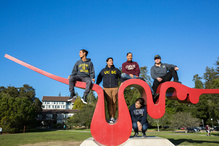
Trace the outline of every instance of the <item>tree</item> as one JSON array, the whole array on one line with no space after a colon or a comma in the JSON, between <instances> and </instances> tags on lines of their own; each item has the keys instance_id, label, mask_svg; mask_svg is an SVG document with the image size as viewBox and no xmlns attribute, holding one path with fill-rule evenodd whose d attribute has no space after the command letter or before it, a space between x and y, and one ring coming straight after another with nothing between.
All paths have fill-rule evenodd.
<instances>
[{"instance_id":1,"label":"tree","mask_svg":"<svg viewBox=\"0 0 219 146\"><path fill-rule=\"evenodd\" d=\"M83 105L81 110L72 116L67 122L67 124L71 126L71 127L76 126L87 126L85 127L90 128L90 126L93 115L95 107L96 106L94 106L90 104L86 105Z\"/></svg>"},{"instance_id":2,"label":"tree","mask_svg":"<svg viewBox=\"0 0 219 146\"><path fill-rule=\"evenodd\" d=\"M150 76L148 72L147 66L142 66L144 67L140 67L140 77L144 79L150 86L152 85L152 81Z\"/></svg>"},{"instance_id":3,"label":"tree","mask_svg":"<svg viewBox=\"0 0 219 146\"><path fill-rule=\"evenodd\" d=\"M36 119L39 113L42 111L41 106L42 104L39 99L35 97L35 89L30 86L25 84L23 87L17 88L13 87L9 87L5 88L6 87L1 87L0 96L0 124L3 128L5 132L19 132L23 131L23 127L29 127L29 128L33 127L37 125L37 121Z\"/></svg>"},{"instance_id":4,"label":"tree","mask_svg":"<svg viewBox=\"0 0 219 146\"><path fill-rule=\"evenodd\" d=\"M79 96L78 95L74 103L73 109L77 109L81 110L83 105L84 105L82 101L81 102L81 97Z\"/></svg>"},{"instance_id":5,"label":"tree","mask_svg":"<svg viewBox=\"0 0 219 146\"><path fill-rule=\"evenodd\" d=\"M199 102L195 105L191 105L191 109L192 115L204 120L204 123L206 123L210 124L211 122L211 118L215 120L219 119L219 98L218 94L210 94L206 95L201 95L200 98ZM195 83L195 88L204 89L218 89L219 87L219 61L217 61L216 64L216 69L207 67L206 68L205 72L203 77L199 77L199 75L197 74L193 76L193 80ZM201 81L202 80L204 81Z\"/></svg>"},{"instance_id":6,"label":"tree","mask_svg":"<svg viewBox=\"0 0 219 146\"><path fill-rule=\"evenodd\" d=\"M171 127L175 129L177 129L183 127L194 127L199 126L200 120L197 118L192 117L191 113L189 112L179 112L175 114L174 113L171 123Z\"/></svg>"}]
</instances>

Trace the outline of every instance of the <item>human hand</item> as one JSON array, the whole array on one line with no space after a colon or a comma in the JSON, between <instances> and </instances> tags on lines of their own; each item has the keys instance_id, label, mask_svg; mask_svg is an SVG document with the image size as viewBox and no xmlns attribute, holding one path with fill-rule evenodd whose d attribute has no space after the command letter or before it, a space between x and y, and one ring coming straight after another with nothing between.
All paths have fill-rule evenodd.
<instances>
[{"instance_id":1,"label":"human hand","mask_svg":"<svg viewBox=\"0 0 219 146\"><path fill-rule=\"evenodd\" d=\"M92 79L93 82L95 82L95 79Z\"/></svg>"},{"instance_id":2,"label":"human hand","mask_svg":"<svg viewBox=\"0 0 219 146\"><path fill-rule=\"evenodd\" d=\"M71 76L68 76L68 80L70 77Z\"/></svg>"},{"instance_id":3,"label":"human hand","mask_svg":"<svg viewBox=\"0 0 219 146\"><path fill-rule=\"evenodd\" d=\"M162 78L158 77L157 76L157 79L160 83L162 80Z\"/></svg>"},{"instance_id":4,"label":"human hand","mask_svg":"<svg viewBox=\"0 0 219 146\"><path fill-rule=\"evenodd\" d=\"M132 79L134 76L133 74L129 74L129 75Z\"/></svg>"},{"instance_id":5,"label":"human hand","mask_svg":"<svg viewBox=\"0 0 219 146\"><path fill-rule=\"evenodd\" d=\"M177 71L180 69L177 67L173 68Z\"/></svg>"},{"instance_id":6,"label":"human hand","mask_svg":"<svg viewBox=\"0 0 219 146\"><path fill-rule=\"evenodd\" d=\"M142 125L138 120L137 122L138 130L141 131L142 129Z\"/></svg>"}]
</instances>

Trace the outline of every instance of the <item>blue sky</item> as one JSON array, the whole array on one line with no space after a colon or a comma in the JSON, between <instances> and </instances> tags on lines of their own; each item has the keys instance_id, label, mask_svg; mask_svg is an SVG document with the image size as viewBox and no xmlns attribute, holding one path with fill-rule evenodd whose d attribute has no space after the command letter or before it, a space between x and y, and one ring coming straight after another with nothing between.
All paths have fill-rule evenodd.
<instances>
[{"instance_id":1,"label":"blue sky","mask_svg":"<svg viewBox=\"0 0 219 146\"><path fill-rule=\"evenodd\" d=\"M162 58L162 62L174 64L180 68L178 72L181 83L189 87L194 87L193 79L193 75L198 74L202 77L205 70L206 66L214 67L219 53L219 0L185 0L181 1L173 0L140 0L136 1L132 0L39 0L18 0L0 0L0 65L1 71L0 82L0 86L11 86L20 87L24 84L30 84L36 91L36 97L41 98L44 96L57 96L61 92L61 96L69 96L68 85L53 80L4 58L4 54L9 54L34 66L56 75L67 78L70 74L75 63L79 58L79 53L80 49L87 49L89 52L88 56L94 64L96 77L100 71L106 65L105 61L107 57L113 57L115 66L120 68L122 63L126 61L126 52L132 52L134 56L133 60L138 62L140 66L146 66L150 69L154 63L153 57L158 53ZM83 94L83 89L75 89L79 94Z\"/></svg>"}]
</instances>

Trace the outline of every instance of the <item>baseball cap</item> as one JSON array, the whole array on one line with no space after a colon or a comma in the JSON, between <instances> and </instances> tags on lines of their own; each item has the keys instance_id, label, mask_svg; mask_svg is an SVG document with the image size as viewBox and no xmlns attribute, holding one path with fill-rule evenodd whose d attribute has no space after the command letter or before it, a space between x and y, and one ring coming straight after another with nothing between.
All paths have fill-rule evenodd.
<instances>
[{"instance_id":1,"label":"baseball cap","mask_svg":"<svg viewBox=\"0 0 219 146\"><path fill-rule=\"evenodd\" d=\"M154 61L156 59L160 59L162 58L158 55L155 55L154 57Z\"/></svg>"}]
</instances>

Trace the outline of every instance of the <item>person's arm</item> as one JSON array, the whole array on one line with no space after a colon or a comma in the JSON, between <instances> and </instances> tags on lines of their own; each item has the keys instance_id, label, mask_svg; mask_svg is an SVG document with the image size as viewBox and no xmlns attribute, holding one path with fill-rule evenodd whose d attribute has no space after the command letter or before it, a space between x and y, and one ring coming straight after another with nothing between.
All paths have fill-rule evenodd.
<instances>
[{"instance_id":1,"label":"person's arm","mask_svg":"<svg viewBox=\"0 0 219 146\"><path fill-rule=\"evenodd\" d=\"M140 71L140 69L138 63L136 61L136 69L135 74L138 78L139 77Z\"/></svg>"},{"instance_id":2,"label":"person's arm","mask_svg":"<svg viewBox=\"0 0 219 146\"><path fill-rule=\"evenodd\" d=\"M120 82L121 80L121 71L118 69L116 69L116 72L119 79Z\"/></svg>"},{"instance_id":3,"label":"person's arm","mask_svg":"<svg viewBox=\"0 0 219 146\"><path fill-rule=\"evenodd\" d=\"M155 72L155 68L153 67L151 67L151 72L150 70L151 76L153 79L157 79L158 76L157 76Z\"/></svg>"},{"instance_id":4,"label":"person's arm","mask_svg":"<svg viewBox=\"0 0 219 146\"><path fill-rule=\"evenodd\" d=\"M176 70L180 69L175 65L171 64L164 63L166 64L163 65L167 65L166 66L169 71L172 67L173 68Z\"/></svg>"},{"instance_id":5,"label":"person's arm","mask_svg":"<svg viewBox=\"0 0 219 146\"><path fill-rule=\"evenodd\" d=\"M134 116L134 112L133 112L135 108L134 109L134 104L130 106L130 110L128 111L130 111L131 119L132 119L132 123L137 123L137 120Z\"/></svg>"},{"instance_id":6,"label":"person's arm","mask_svg":"<svg viewBox=\"0 0 219 146\"><path fill-rule=\"evenodd\" d=\"M78 69L78 62L76 62L72 70L72 72L70 76L74 76L77 75Z\"/></svg>"},{"instance_id":7,"label":"person's arm","mask_svg":"<svg viewBox=\"0 0 219 146\"><path fill-rule=\"evenodd\" d=\"M142 125L147 122L147 113L146 106L142 107L144 108L143 116L141 122Z\"/></svg>"},{"instance_id":8,"label":"person's arm","mask_svg":"<svg viewBox=\"0 0 219 146\"><path fill-rule=\"evenodd\" d=\"M127 71L125 67L126 63L123 63L122 66L122 72L127 74Z\"/></svg>"},{"instance_id":9,"label":"person's arm","mask_svg":"<svg viewBox=\"0 0 219 146\"><path fill-rule=\"evenodd\" d=\"M91 61L90 68L90 76L93 82L95 82L95 78L94 80L95 76L95 73L93 63Z\"/></svg>"},{"instance_id":10,"label":"person's arm","mask_svg":"<svg viewBox=\"0 0 219 146\"><path fill-rule=\"evenodd\" d=\"M96 84L98 84L99 85L102 80L102 76L101 72L103 71L101 71L98 76L97 79Z\"/></svg>"}]
</instances>

